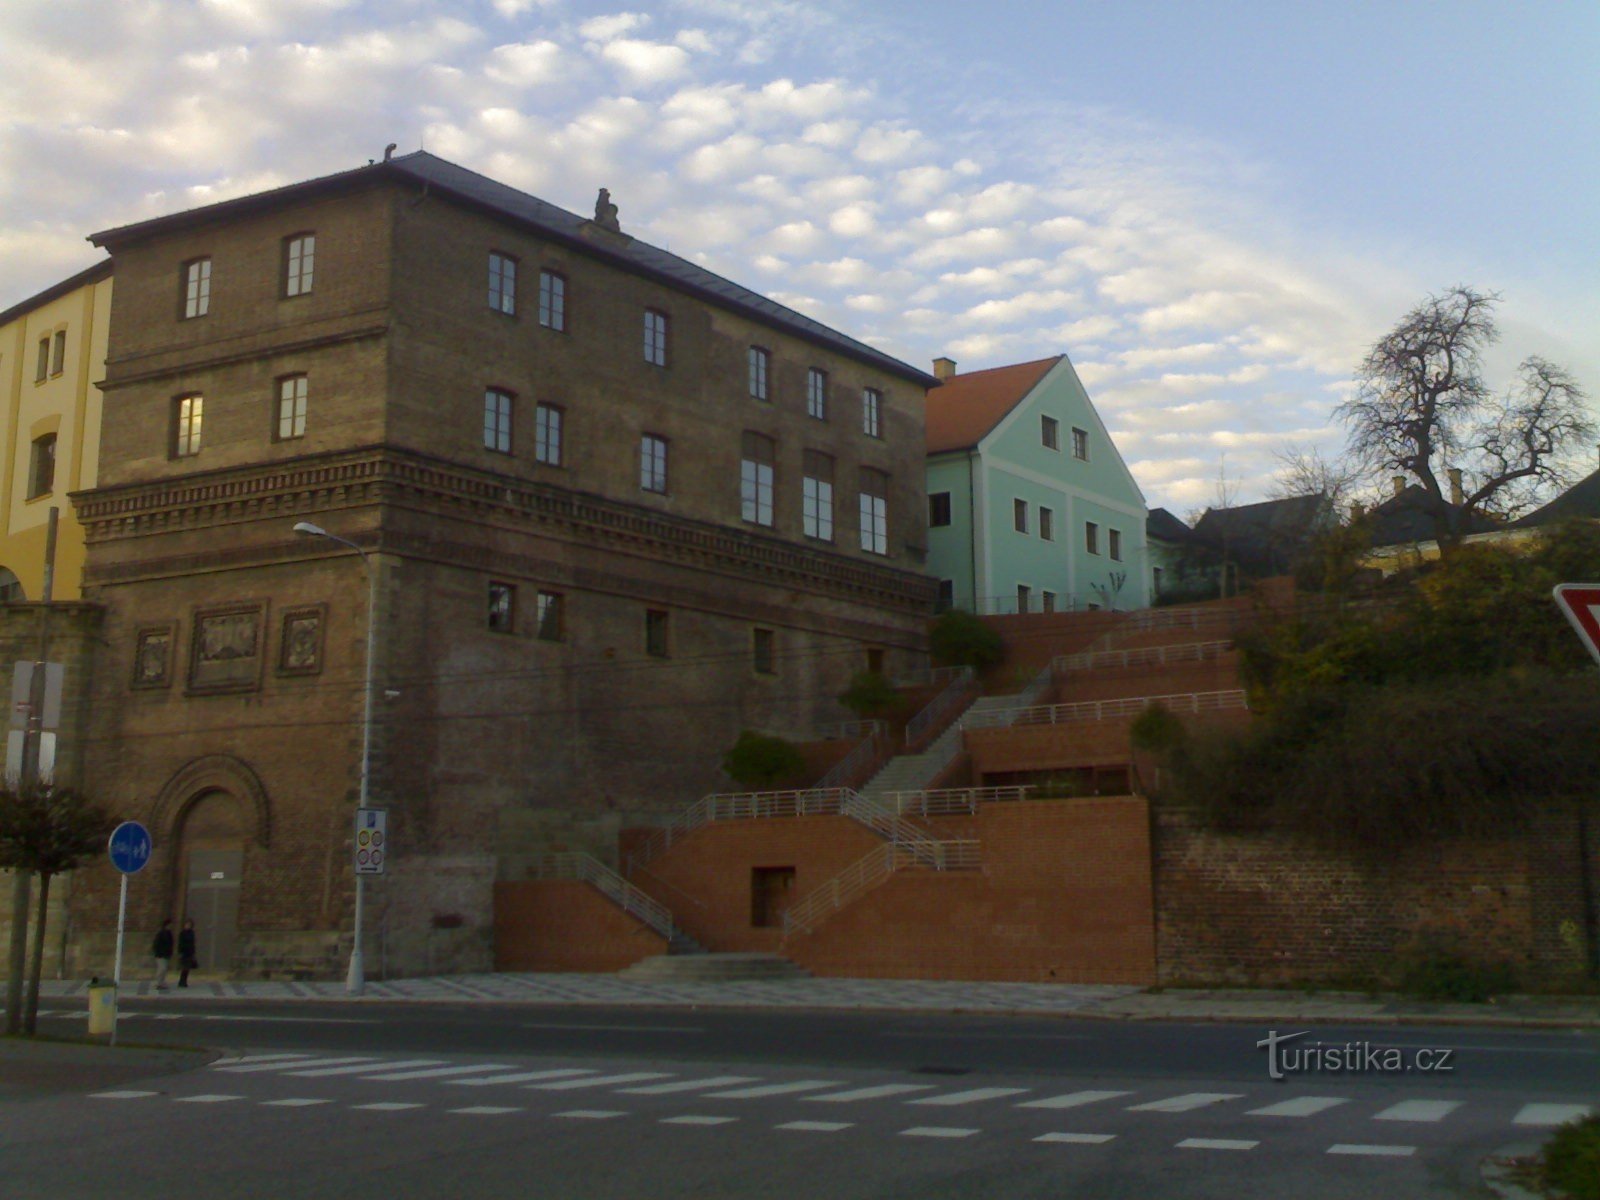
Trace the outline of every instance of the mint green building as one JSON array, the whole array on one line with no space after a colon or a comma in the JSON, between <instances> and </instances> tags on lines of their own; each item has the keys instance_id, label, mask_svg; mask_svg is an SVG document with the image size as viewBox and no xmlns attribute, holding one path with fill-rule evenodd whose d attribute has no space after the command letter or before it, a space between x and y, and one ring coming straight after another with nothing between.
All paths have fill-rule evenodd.
<instances>
[{"instance_id":1,"label":"mint green building","mask_svg":"<svg viewBox=\"0 0 1600 1200\"><path fill-rule=\"evenodd\" d=\"M940 579L940 604L986 614L1102 609L1131 610L1149 605L1151 566L1147 545L1145 500L1065 354L1050 359L958 375L949 359L935 360L942 385L928 393L926 409L929 528L928 571Z\"/></svg>"}]
</instances>

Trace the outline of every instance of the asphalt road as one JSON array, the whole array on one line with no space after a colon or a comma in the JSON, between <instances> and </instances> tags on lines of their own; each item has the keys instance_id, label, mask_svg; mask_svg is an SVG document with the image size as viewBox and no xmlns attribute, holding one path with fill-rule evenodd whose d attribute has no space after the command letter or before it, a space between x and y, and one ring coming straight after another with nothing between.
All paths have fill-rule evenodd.
<instances>
[{"instance_id":1,"label":"asphalt road","mask_svg":"<svg viewBox=\"0 0 1600 1200\"><path fill-rule=\"evenodd\" d=\"M0 1159L7 1197L423 1197L931 1197L1460 1197L1477 1195L1479 1160L1512 1144L1540 1142L1554 1122L1600 1100L1600 1038L1593 1034L1450 1028L1318 1028L1296 1043L1453 1051L1451 1072L1307 1073L1270 1081L1262 1028L995 1017L450 1005L153 1003L126 1006L123 1041L227 1047L213 1065L102 1086L0 1090ZM47 1031L82 1030L82 1019L44 1017Z\"/></svg>"}]
</instances>

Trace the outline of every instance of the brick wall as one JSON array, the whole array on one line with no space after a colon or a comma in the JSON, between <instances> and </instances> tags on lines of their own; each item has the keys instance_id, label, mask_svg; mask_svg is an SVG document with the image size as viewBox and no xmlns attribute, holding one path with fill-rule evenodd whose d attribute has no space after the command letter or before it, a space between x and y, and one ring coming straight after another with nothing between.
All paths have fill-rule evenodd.
<instances>
[{"instance_id":1,"label":"brick wall","mask_svg":"<svg viewBox=\"0 0 1600 1200\"><path fill-rule=\"evenodd\" d=\"M612 972L667 949L664 939L623 911L587 883L565 880L498 882L493 888L495 940L494 965L498 971L553 971Z\"/></svg>"}]
</instances>

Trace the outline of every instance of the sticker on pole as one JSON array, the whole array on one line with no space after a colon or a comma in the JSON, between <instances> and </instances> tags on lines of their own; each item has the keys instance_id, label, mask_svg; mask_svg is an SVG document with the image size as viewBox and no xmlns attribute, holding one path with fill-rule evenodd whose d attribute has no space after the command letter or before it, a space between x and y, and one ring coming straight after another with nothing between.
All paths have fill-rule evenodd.
<instances>
[{"instance_id":1,"label":"sticker on pole","mask_svg":"<svg viewBox=\"0 0 1600 1200\"><path fill-rule=\"evenodd\" d=\"M112 865L125 876L139 872L148 862L152 851L152 841L147 828L137 821L125 821L116 827L110 836L108 849Z\"/></svg>"},{"instance_id":2,"label":"sticker on pole","mask_svg":"<svg viewBox=\"0 0 1600 1200\"><path fill-rule=\"evenodd\" d=\"M1591 656L1600 664L1600 583L1564 583L1553 588L1553 598L1576 632Z\"/></svg>"},{"instance_id":3,"label":"sticker on pole","mask_svg":"<svg viewBox=\"0 0 1600 1200\"><path fill-rule=\"evenodd\" d=\"M355 871L359 875L384 874L387 851L386 809L360 808L356 813L354 856Z\"/></svg>"}]
</instances>

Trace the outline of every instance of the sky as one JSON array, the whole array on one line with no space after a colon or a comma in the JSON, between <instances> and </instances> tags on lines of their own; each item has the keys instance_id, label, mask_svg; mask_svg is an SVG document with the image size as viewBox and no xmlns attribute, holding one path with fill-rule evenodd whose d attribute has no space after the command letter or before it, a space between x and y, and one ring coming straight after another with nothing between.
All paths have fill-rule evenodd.
<instances>
[{"instance_id":1,"label":"sky","mask_svg":"<svg viewBox=\"0 0 1600 1200\"><path fill-rule=\"evenodd\" d=\"M1487 361L1491 383L1508 385L1521 358L1537 353L1567 367L1600 406L1600 6L1587 0L1190 3L986 0L665 0L650 5L567 0L9 0L0 30L0 309L98 260L87 233L361 165L395 142L402 153L422 148L585 215L608 186L624 228L922 368L946 354L965 372L1067 352L1151 506L1191 515L1226 492L1239 503L1266 497L1288 448L1338 453L1344 432L1331 418L1367 348L1422 298L1461 283L1500 293L1501 341Z\"/></svg>"}]
</instances>

